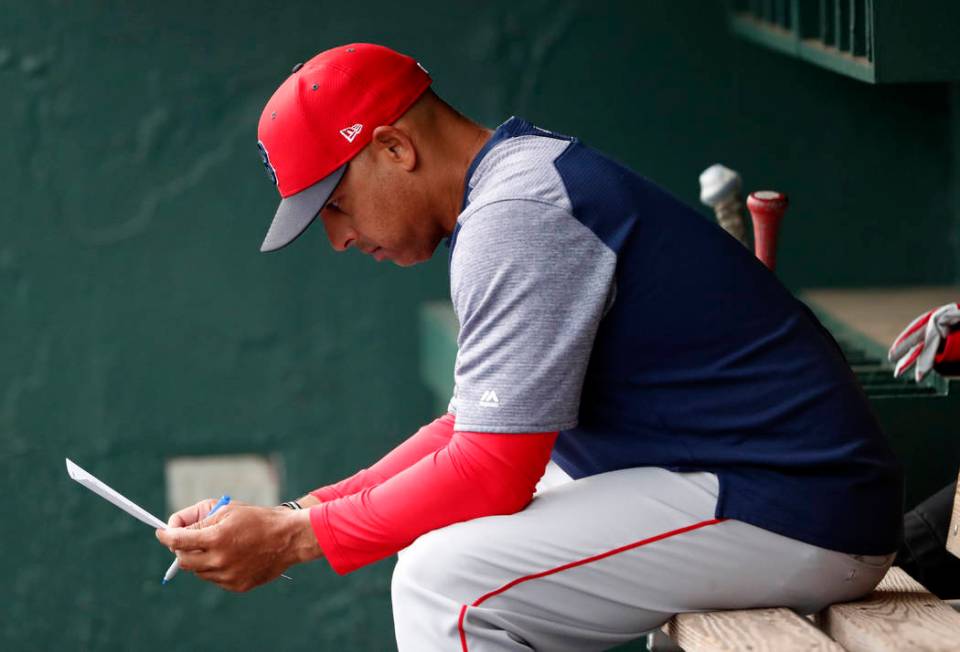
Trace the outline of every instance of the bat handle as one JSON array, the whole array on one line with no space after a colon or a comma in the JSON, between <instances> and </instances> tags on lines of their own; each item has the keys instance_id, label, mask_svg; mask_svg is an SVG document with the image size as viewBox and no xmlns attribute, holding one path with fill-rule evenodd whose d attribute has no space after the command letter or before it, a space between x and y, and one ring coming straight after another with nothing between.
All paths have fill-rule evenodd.
<instances>
[{"instance_id":1,"label":"bat handle","mask_svg":"<svg viewBox=\"0 0 960 652\"><path fill-rule=\"evenodd\" d=\"M747 206L752 218L754 230L755 254L772 272L775 268L777 244L780 225L788 204L788 200L785 194L774 191L757 191L750 194L747 201Z\"/></svg>"}]
</instances>

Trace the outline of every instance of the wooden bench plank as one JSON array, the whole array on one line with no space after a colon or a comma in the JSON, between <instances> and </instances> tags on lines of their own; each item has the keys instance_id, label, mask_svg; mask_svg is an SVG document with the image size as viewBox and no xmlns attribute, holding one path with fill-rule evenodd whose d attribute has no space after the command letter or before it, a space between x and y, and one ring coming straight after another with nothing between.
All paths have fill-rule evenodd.
<instances>
[{"instance_id":1,"label":"wooden bench plank","mask_svg":"<svg viewBox=\"0 0 960 652\"><path fill-rule=\"evenodd\" d=\"M947 540L946 549L955 556L960 557L960 477L958 477L957 489L954 497L951 521L947 535Z\"/></svg>"},{"instance_id":2,"label":"wooden bench plank","mask_svg":"<svg viewBox=\"0 0 960 652\"><path fill-rule=\"evenodd\" d=\"M832 605L819 614L818 621L822 630L851 652L923 651L938 652L955 652L960 649L960 615L914 580L901 569L893 566L874 592L859 601Z\"/></svg>"},{"instance_id":3,"label":"wooden bench plank","mask_svg":"<svg viewBox=\"0 0 960 652\"><path fill-rule=\"evenodd\" d=\"M661 628L686 652L741 652L746 649L755 652L788 652L792 651L819 652L842 652L842 648L818 630L811 622L787 608L766 608L762 609L720 611L705 613L680 613Z\"/></svg>"}]
</instances>

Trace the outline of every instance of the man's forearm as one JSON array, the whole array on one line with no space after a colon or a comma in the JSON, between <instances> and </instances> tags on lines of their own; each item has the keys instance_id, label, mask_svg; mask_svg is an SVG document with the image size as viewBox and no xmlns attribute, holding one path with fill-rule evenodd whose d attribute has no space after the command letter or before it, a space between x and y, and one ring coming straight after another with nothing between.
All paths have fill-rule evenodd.
<instances>
[{"instance_id":1,"label":"man's forearm","mask_svg":"<svg viewBox=\"0 0 960 652\"><path fill-rule=\"evenodd\" d=\"M296 500L305 510L320 504L326 500L331 500L353 494L378 484L411 466L424 457L445 446L452 436L455 420L454 415L448 413L425 425L368 469L364 469L345 480L313 490Z\"/></svg>"},{"instance_id":2,"label":"man's forearm","mask_svg":"<svg viewBox=\"0 0 960 652\"><path fill-rule=\"evenodd\" d=\"M313 490L298 501L304 507L312 506L322 502L344 497L377 485L416 463L423 458L447 445L453 433L455 419L454 415L447 413L424 426L370 467L362 470L342 481Z\"/></svg>"},{"instance_id":3,"label":"man's forearm","mask_svg":"<svg viewBox=\"0 0 960 652\"><path fill-rule=\"evenodd\" d=\"M556 433L501 434L456 432L448 445L378 485L344 497L320 504L310 510L311 522L318 541L333 569L343 574L392 554L412 543L421 534L453 523L489 515L513 513L525 507L530 499L550 457Z\"/></svg>"}]
</instances>

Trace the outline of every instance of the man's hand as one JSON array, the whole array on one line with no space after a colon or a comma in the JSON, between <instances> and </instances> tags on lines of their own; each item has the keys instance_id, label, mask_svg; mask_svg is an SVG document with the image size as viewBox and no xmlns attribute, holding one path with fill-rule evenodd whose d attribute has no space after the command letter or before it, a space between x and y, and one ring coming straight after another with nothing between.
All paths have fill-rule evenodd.
<instances>
[{"instance_id":1,"label":"man's hand","mask_svg":"<svg viewBox=\"0 0 960 652\"><path fill-rule=\"evenodd\" d=\"M192 526L204 519L218 501L217 499L212 498L202 500L171 515L167 523L168 527L172 528L176 528ZM245 504L235 500L233 504Z\"/></svg>"},{"instance_id":2,"label":"man's hand","mask_svg":"<svg viewBox=\"0 0 960 652\"><path fill-rule=\"evenodd\" d=\"M308 510L293 511L283 507L268 508L232 503L222 508L213 516L198 521L198 515L205 515L216 501L210 499L175 513L170 520L171 529L155 531L157 538L179 557L181 569L192 571L201 578L214 583L227 590L243 592L275 579L293 564L318 558L323 555L311 528Z\"/></svg>"}]
</instances>

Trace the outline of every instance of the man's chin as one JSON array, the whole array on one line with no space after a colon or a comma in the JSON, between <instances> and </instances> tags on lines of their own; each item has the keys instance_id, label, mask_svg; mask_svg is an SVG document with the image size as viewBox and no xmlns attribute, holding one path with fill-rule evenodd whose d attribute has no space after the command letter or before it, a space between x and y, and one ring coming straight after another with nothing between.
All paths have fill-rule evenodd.
<instances>
[{"instance_id":1,"label":"man's chin","mask_svg":"<svg viewBox=\"0 0 960 652\"><path fill-rule=\"evenodd\" d=\"M418 264L426 262L432 258L433 254L432 251L428 253L421 252L418 254L412 254L402 257L392 257L388 259L399 267L411 267Z\"/></svg>"}]
</instances>

